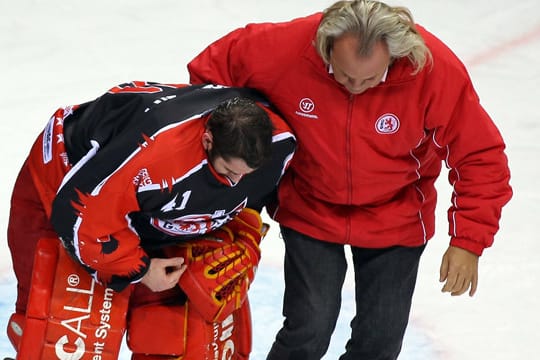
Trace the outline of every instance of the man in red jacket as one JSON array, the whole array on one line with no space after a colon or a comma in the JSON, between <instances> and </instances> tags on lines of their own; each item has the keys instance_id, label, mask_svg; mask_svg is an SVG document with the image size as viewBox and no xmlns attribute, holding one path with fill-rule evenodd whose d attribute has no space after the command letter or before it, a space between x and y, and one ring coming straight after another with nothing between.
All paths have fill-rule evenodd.
<instances>
[{"instance_id":1,"label":"man in red jacket","mask_svg":"<svg viewBox=\"0 0 540 360\"><path fill-rule=\"evenodd\" d=\"M257 88L276 106L297 136L298 150L279 188L279 205L274 217L280 224L286 247L285 264L284 325L277 335L267 359L320 359L325 353L335 326L341 302L340 294L346 271L344 245L351 245L355 275L357 312L351 324L352 334L341 360L360 359L395 359L399 354L408 319L420 257L428 240L434 235L436 196L435 182L441 171L441 161L445 162L453 189L451 206L448 211L450 245L443 257L440 271L441 289L454 295L473 294L477 291L478 259L484 249L490 246L497 231L502 207L511 199L510 176L501 135L481 105L464 66L441 41L422 27L415 24L407 8L389 6L377 0L338 1L324 12L282 23L251 24L234 31L210 45L188 65L192 83L213 83Z\"/></svg>"}]
</instances>

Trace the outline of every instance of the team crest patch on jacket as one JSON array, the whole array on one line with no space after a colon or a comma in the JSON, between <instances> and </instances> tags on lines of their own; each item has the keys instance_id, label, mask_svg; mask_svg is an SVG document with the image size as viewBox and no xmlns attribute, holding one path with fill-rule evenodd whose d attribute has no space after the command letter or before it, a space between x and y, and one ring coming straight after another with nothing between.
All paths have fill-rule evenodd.
<instances>
[{"instance_id":1,"label":"team crest patch on jacket","mask_svg":"<svg viewBox=\"0 0 540 360\"><path fill-rule=\"evenodd\" d=\"M398 131L400 126L400 122L397 116L391 113L387 113L379 117L375 123L375 127L376 131L380 134L392 134Z\"/></svg>"}]
</instances>

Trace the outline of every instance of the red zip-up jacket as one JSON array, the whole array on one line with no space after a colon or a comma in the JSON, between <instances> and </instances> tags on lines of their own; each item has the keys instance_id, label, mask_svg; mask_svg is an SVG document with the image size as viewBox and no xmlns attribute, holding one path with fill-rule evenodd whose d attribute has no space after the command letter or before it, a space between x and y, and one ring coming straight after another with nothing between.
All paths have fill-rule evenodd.
<instances>
[{"instance_id":1,"label":"red zip-up jacket","mask_svg":"<svg viewBox=\"0 0 540 360\"><path fill-rule=\"evenodd\" d=\"M283 120L264 105L267 101L257 93L248 89L205 86L191 86L137 81L116 86L92 102L58 109L34 144L28 159L31 174L48 217L69 253L84 266L100 282L116 290L121 290L130 283L140 280L147 271L149 260L146 251L198 237L227 223L245 207L261 210L275 195L276 188L295 150L295 138ZM271 159L236 183L216 173L208 159L201 140L209 113L220 103L238 96L247 97L257 101L268 114L274 126Z\"/></svg>"},{"instance_id":2,"label":"red zip-up jacket","mask_svg":"<svg viewBox=\"0 0 540 360\"><path fill-rule=\"evenodd\" d=\"M510 175L504 150L505 146L497 128L482 107L465 68L455 55L438 39L420 26L418 28L433 56L433 62L416 75L410 61L405 58L396 60L389 68L385 82L359 95L352 95L336 81L314 47L315 34L322 15L317 14L282 23L251 24L232 32L209 46L188 65L192 83L214 83L255 88L264 93L278 109L296 134L298 147L289 171L280 184L279 193L280 205L274 217L281 224L318 239L362 247L378 248L396 245L415 246L423 244L434 235L436 196L435 181L441 170L441 160L449 168L449 181L453 189L448 215L451 244L481 254L483 249L490 246L497 231L502 207L511 198Z\"/></svg>"}]
</instances>

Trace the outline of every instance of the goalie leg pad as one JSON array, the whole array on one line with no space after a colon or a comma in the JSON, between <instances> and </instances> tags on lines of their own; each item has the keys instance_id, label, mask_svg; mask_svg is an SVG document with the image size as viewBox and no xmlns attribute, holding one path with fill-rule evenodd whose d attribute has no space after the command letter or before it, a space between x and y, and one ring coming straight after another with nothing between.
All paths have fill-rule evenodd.
<instances>
[{"instance_id":1,"label":"goalie leg pad","mask_svg":"<svg viewBox=\"0 0 540 360\"><path fill-rule=\"evenodd\" d=\"M40 197L30 173L27 160L22 167L15 184L11 200L11 206L8 226L7 237L9 247L14 271L17 279L17 297L15 308L17 313L25 314L30 290L30 285L32 277L33 259L38 241L42 237L55 237L56 235L48 218L43 205L39 199ZM32 222L27 220L32 218Z\"/></svg>"},{"instance_id":2,"label":"goalie leg pad","mask_svg":"<svg viewBox=\"0 0 540 360\"><path fill-rule=\"evenodd\" d=\"M128 346L133 353L138 353L142 359L142 354L181 356L185 352L187 308L184 304L185 296L178 287L160 292L153 292L141 283L134 286L128 315L127 342Z\"/></svg>"},{"instance_id":3,"label":"goalie leg pad","mask_svg":"<svg viewBox=\"0 0 540 360\"><path fill-rule=\"evenodd\" d=\"M236 310L221 322L206 322L198 312L191 309L191 301L179 306L173 291L166 294L155 293L149 295L153 300L143 299L141 306L131 305L128 324L128 346L133 353L132 360L163 360L174 359L189 360L214 359L247 360L251 351L251 339L252 333L249 303L246 299L240 309ZM141 299L139 295L143 293L136 290L133 297ZM160 301L152 301L160 298Z\"/></svg>"},{"instance_id":4,"label":"goalie leg pad","mask_svg":"<svg viewBox=\"0 0 540 360\"><path fill-rule=\"evenodd\" d=\"M29 297L24 328L18 351L17 359L104 360L113 360L117 359L125 329L125 323L130 289L117 293L96 283L84 269L73 261L65 251L57 238L42 238L38 243L35 258L32 279L32 289Z\"/></svg>"}]
</instances>

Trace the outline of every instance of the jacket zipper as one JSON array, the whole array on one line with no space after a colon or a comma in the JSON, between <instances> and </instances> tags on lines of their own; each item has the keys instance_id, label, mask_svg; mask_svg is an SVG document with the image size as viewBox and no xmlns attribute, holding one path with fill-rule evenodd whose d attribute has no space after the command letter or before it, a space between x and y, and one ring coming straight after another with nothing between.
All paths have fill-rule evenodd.
<instances>
[{"instance_id":1,"label":"jacket zipper","mask_svg":"<svg viewBox=\"0 0 540 360\"><path fill-rule=\"evenodd\" d=\"M351 138L352 126L352 114L355 95L350 93L348 101L348 106L346 124L346 165L347 187L347 205L352 204L352 150ZM349 244L351 237L351 215L347 212L346 222L345 239L345 243Z\"/></svg>"}]
</instances>

